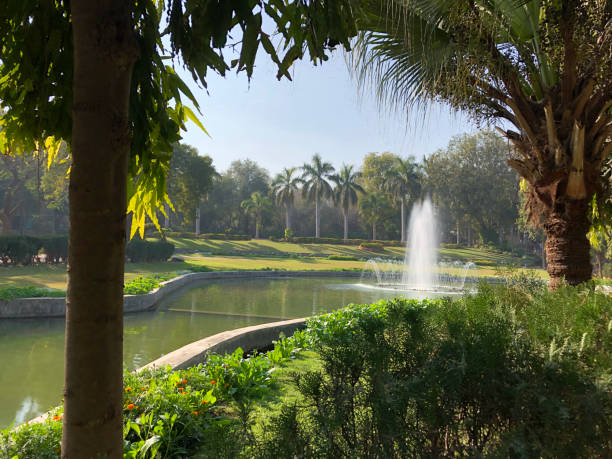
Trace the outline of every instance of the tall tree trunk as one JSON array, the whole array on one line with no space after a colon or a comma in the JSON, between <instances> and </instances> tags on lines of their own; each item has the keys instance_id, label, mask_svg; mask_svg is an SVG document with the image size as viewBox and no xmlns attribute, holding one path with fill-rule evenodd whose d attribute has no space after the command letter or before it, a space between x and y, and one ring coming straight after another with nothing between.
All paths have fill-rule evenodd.
<instances>
[{"instance_id":1,"label":"tall tree trunk","mask_svg":"<svg viewBox=\"0 0 612 459\"><path fill-rule=\"evenodd\" d=\"M401 201L401 242L405 242L407 237L406 230L406 215L405 217L406 210L406 203L404 198L402 198Z\"/></svg>"},{"instance_id":2,"label":"tall tree trunk","mask_svg":"<svg viewBox=\"0 0 612 459\"><path fill-rule=\"evenodd\" d=\"M590 257L590 245L586 236L591 224L587 218L589 199L574 200L568 199L563 203L558 203L555 208L544 222L543 227L546 236L546 253L547 271L550 277L550 288L555 289L560 285L563 279L571 285L576 285L589 280L592 274L592 267Z\"/></svg>"},{"instance_id":3,"label":"tall tree trunk","mask_svg":"<svg viewBox=\"0 0 612 459\"><path fill-rule=\"evenodd\" d=\"M133 33L128 2L120 0L73 0L71 4L74 35L74 58L72 160L69 191L70 221L68 280L66 323L64 410L62 448L62 458L96 457L123 457L122 427L122 396L123 284L125 251L127 167L130 148L129 104L130 86L133 64L138 56L138 48Z\"/></svg>"},{"instance_id":4,"label":"tall tree trunk","mask_svg":"<svg viewBox=\"0 0 612 459\"><path fill-rule=\"evenodd\" d=\"M343 209L344 227L344 240L347 241L348 239L348 211L347 209Z\"/></svg>"},{"instance_id":5,"label":"tall tree trunk","mask_svg":"<svg viewBox=\"0 0 612 459\"><path fill-rule=\"evenodd\" d=\"M197 237L200 233L201 213L201 211L199 205L198 206L196 210L195 232L195 233Z\"/></svg>"},{"instance_id":6,"label":"tall tree trunk","mask_svg":"<svg viewBox=\"0 0 612 459\"><path fill-rule=\"evenodd\" d=\"M376 224L375 221L372 225L372 240L376 240Z\"/></svg>"},{"instance_id":7,"label":"tall tree trunk","mask_svg":"<svg viewBox=\"0 0 612 459\"><path fill-rule=\"evenodd\" d=\"M288 206L286 206L286 228L287 230L291 230L290 212L290 207Z\"/></svg>"},{"instance_id":8,"label":"tall tree trunk","mask_svg":"<svg viewBox=\"0 0 612 459\"><path fill-rule=\"evenodd\" d=\"M456 244L459 245L460 243L460 223L459 218L457 218L456 223Z\"/></svg>"},{"instance_id":9,"label":"tall tree trunk","mask_svg":"<svg viewBox=\"0 0 612 459\"><path fill-rule=\"evenodd\" d=\"M255 238L255 239L259 239L260 237L260 229L261 225L259 220L260 219L256 218L255 227L256 225Z\"/></svg>"},{"instance_id":10,"label":"tall tree trunk","mask_svg":"<svg viewBox=\"0 0 612 459\"><path fill-rule=\"evenodd\" d=\"M320 207L319 198L317 195L315 202L315 238L319 238L320 236Z\"/></svg>"}]
</instances>

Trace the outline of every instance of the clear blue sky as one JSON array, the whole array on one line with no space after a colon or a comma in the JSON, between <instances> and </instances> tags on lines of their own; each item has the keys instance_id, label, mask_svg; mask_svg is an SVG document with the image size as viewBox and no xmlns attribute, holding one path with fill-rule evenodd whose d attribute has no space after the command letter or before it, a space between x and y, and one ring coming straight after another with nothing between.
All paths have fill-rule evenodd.
<instances>
[{"instance_id":1,"label":"clear blue sky","mask_svg":"<svg viewBox=\"0 0 612 459\"><path fill-rule=\"evenodd\" d=\"M182 141L197 148L201 154L210 154L218 171L225 171L231 162L237 159L251 158L274 175L284 167L300 166L317 153L338 168L343 163L359 165L368 152L390 151L404 157L410 155L420 158L446 146L453 135L477 130L465 118L453 116L447 110L437 107L431 110L426 118L418 114L412 120L403 115L380 110L371 89L360 96L356 82L351 79L342 52L336 51L329 61L315 68L310 62L298 62L293 69L293 81L276 81L274 68L267 58L258 59L250 85L245 74L230 73L225 79L211 74L208 81L208 94L194 85L190 85L199 101L204 125L212 137L207 136L192 123ZM192 82L191 76L181 73L185 81Z\"/></svg>"}]
</instances>

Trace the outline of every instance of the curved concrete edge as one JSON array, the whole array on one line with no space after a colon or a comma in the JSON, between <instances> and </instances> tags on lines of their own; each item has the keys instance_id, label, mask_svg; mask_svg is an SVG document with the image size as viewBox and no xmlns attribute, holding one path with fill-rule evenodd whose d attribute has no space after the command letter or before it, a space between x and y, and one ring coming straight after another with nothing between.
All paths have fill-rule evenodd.
<instances>
[{"instance_id":1,"label":"curved concrete edge","mask_svg":"<svg viewBox=\"0 0 612 459\"><path fill-rule=\"evenodd\" d=\"M167 354L133 371L140 372L146 369L164 368L169 365L173 370L184 369L203 363L210 354L219 354L232 353L239 347L246 351L250 351L267 347L283 333L287 336L291 336L295 331L306 328L306 318L300 318L283 321L268 323L226 331L191 343ZM21 424L42 423L50 416L53 409ZM18 425L15 429L19 429Z\"/></svg>"},{"instance_id":2,"label":"curved concrete edge","mask_svg":"<svg viewBox=\"0 0 612 459\"><path fill-rule=\"evenodd\" d=\"M169 366L174 370L188 368L204 362L209 354L218 354L233 353L239 346L246 352L267 347L283 333L287 336L291 335L297 330L306 328L306 318L301 318L256 325L222 332L189 344L165 355L136 370L138 372L147 369L151 369Z\"/></svg>"},{"instance_id":3,"label":"curved concrete edge","mask_svg":"<svg viewBox=\"0 0 612 459\"><path fill-rule=\"evenodd\" d=\"M147 294L139 295L124 295L124 313L142 312L154 309L159 302L173 292L194 282L204 280L252 278L289 277L295 276L304 277L358 277L361 273L348 271L215 271L211 272L191 273L182 275L162 283L160 287ZM0 300L0 319L50 318L57 317L65 317L66 305L66 298L20 298L8 301Z\"/></svg>"}]
</instances>

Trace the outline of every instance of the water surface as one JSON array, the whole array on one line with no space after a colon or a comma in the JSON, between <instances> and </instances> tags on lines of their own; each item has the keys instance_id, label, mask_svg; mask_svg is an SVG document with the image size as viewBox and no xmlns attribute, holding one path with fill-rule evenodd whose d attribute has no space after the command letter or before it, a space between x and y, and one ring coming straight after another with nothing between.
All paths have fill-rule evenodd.
<instances>
[{"instance_id":1,"label":"water surface","mask_svg":"<svg viewBox=\"0 0 612 459\"><path fill-rule=\"evenodd\" d=\"M342 307L350 303L367 303L399 295L414 295L406 292L388 291L358 287L353 279L293 278L206 281L174 294L163 302L155 311L125 315L124 361L127 369L132 370L186 344L226 330L279 320L309 316ZM21 423L38 415L59 404L62 396L64 352L64 318L50 319L0 320L0 428Z\"/></svg>"}]
</instances>

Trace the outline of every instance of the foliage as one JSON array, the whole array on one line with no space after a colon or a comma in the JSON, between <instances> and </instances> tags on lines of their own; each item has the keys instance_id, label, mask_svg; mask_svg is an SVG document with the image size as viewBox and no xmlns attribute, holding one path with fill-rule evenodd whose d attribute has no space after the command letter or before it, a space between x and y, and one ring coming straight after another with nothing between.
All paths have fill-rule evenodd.
<instances>
[{"instance_id":1,"label":"foliage","mask_svg":"<svg viewBox=\"0 0 612 459\"><path fill-rule=\"evenodd\" d=\"M359 249L362 250L374 251L375 252L380 252L384 251L384 245L380 243L376 242L364 242L359 245Z\"/></svg>"},{"instance_id":2,"label":"foliage","mask_svg":"<svg viewBox=\"0 0 612 459\"><path fill-rule=\"evenodd\" d=\"M244 407L247 418L251 408L247 405L260 398L270 390L275 366L291 358L310 342L304 332L297 332L295 337L281 338L275 342L274 349L265 354L256 354L247 358L240 348L230 355L211 355L206 363L183 370L171 371L169 367L145 370L139 373L124 373L124 457L131 458L144 457L175 457L192 453L198 448L213 443L220 430L232 431L236 422L220 413L233 406ZM43 422L23 425L14 430L7 429L0 432L0 457L41 458L55 458L60 456L61 422L61 409L54 412Z\"/></svg>"},{"instance_id":3,"label":"foliage","mask_svg":"<svg viewBox=\"0 0 612 459\"><path fill-rule=\"evenodd\" d=\"M4 300L6 301L18 298L28 298L51 297L66 297L66 291L44 288L40 288L33 286L18 287L12 286L0 287L0 300Z\"/></svg>"},{"instance_id":4,"label":"foliage","mask_svg":"<svg viewBox=\"0 0 612 459\"><path fill-rule=\"evenodd\" d=\"M46 254L48 263L57 263L61 260L67 263L68 255L68 236L47 236L40 238L42 244L41 251Z\"/></svg>"},{"instance_id":5,"label":"foliage","mask_svg":"<svg viewBox=\"0 0 612 459\"><path fill-rule=\"evenodd\" d=\"M133 239L126 245L126 256L133 262L144 262L165 261L173 255L174 251L174 244L163 241L150 241L139 239Z\"/></svg>"},{"instance_id":6,"label":"foliage","mask_svg":"<svg viewBox=\"0 0 612 459\"><path fill-rule=\"evenodd\" d=\"M38 254L38 252L42 245L42 241L38 238L29 236L13 235L0 235L0 259L3 265L5 265L9 263L27 265L31 264L34 256Z\"/></svg>"},{"instance_id":7,"label":"foliage","mask_svg":"<svg viewBox=\"0 0 612 459\"><path fill-rule=\"evenodd\" d=\"M173 274L168 274L167 276L158 274L153 276L145 277L137 277L129 281L124 283L124 295L137 295L146 294L159 287L160 287L160 282L171 279L176 276Z\"/></svg>"},{"instance_id":8,"label":"foliage","mask_svg":"<svg viewBox=\"0 0 612 459\"><path fill-rule=\"evenodd\" d=\"M265 215L270 212L272 205L272 200L258 191L251 193L250 198L241 202L241 207L245 213L253 213L255 218L256 230L256 238L259 238L260 231L263 226L263 220Z\"/></svg>"},{"instance_id":9,"label":"foliage","mask_svg":"<svg viewBox=\"0 0 612 459\"><path fill-rule=\"evenodd\" d=\"M354 256L342 255L330 255L326 258L329 260L346 261L358 261L361 259L359 258Z\"/></svg>"},{"instance_id":10,"label":"foliage","mask_svg":"<svg viewBox=\"0 0 612 459\"><path fill-rule=\"evenodd\" d=\"M608 417L611 406L609 369L612 344L608 322L612 308L612 300L591 290L564 288L560 292L550 293L541 288L524 290L521 282L506 286L481 286L478 294L455 300L419 301L398 299L370 305L355 305L309 320L308 327L323 363L323 371L296 375L296 382L303 397L300 402L285 406L266 428L263 443L255 453L260 457L364 457L515 456L560 456L589 457L605 455L608 447Z\"/></svg>"}]
</instances>

